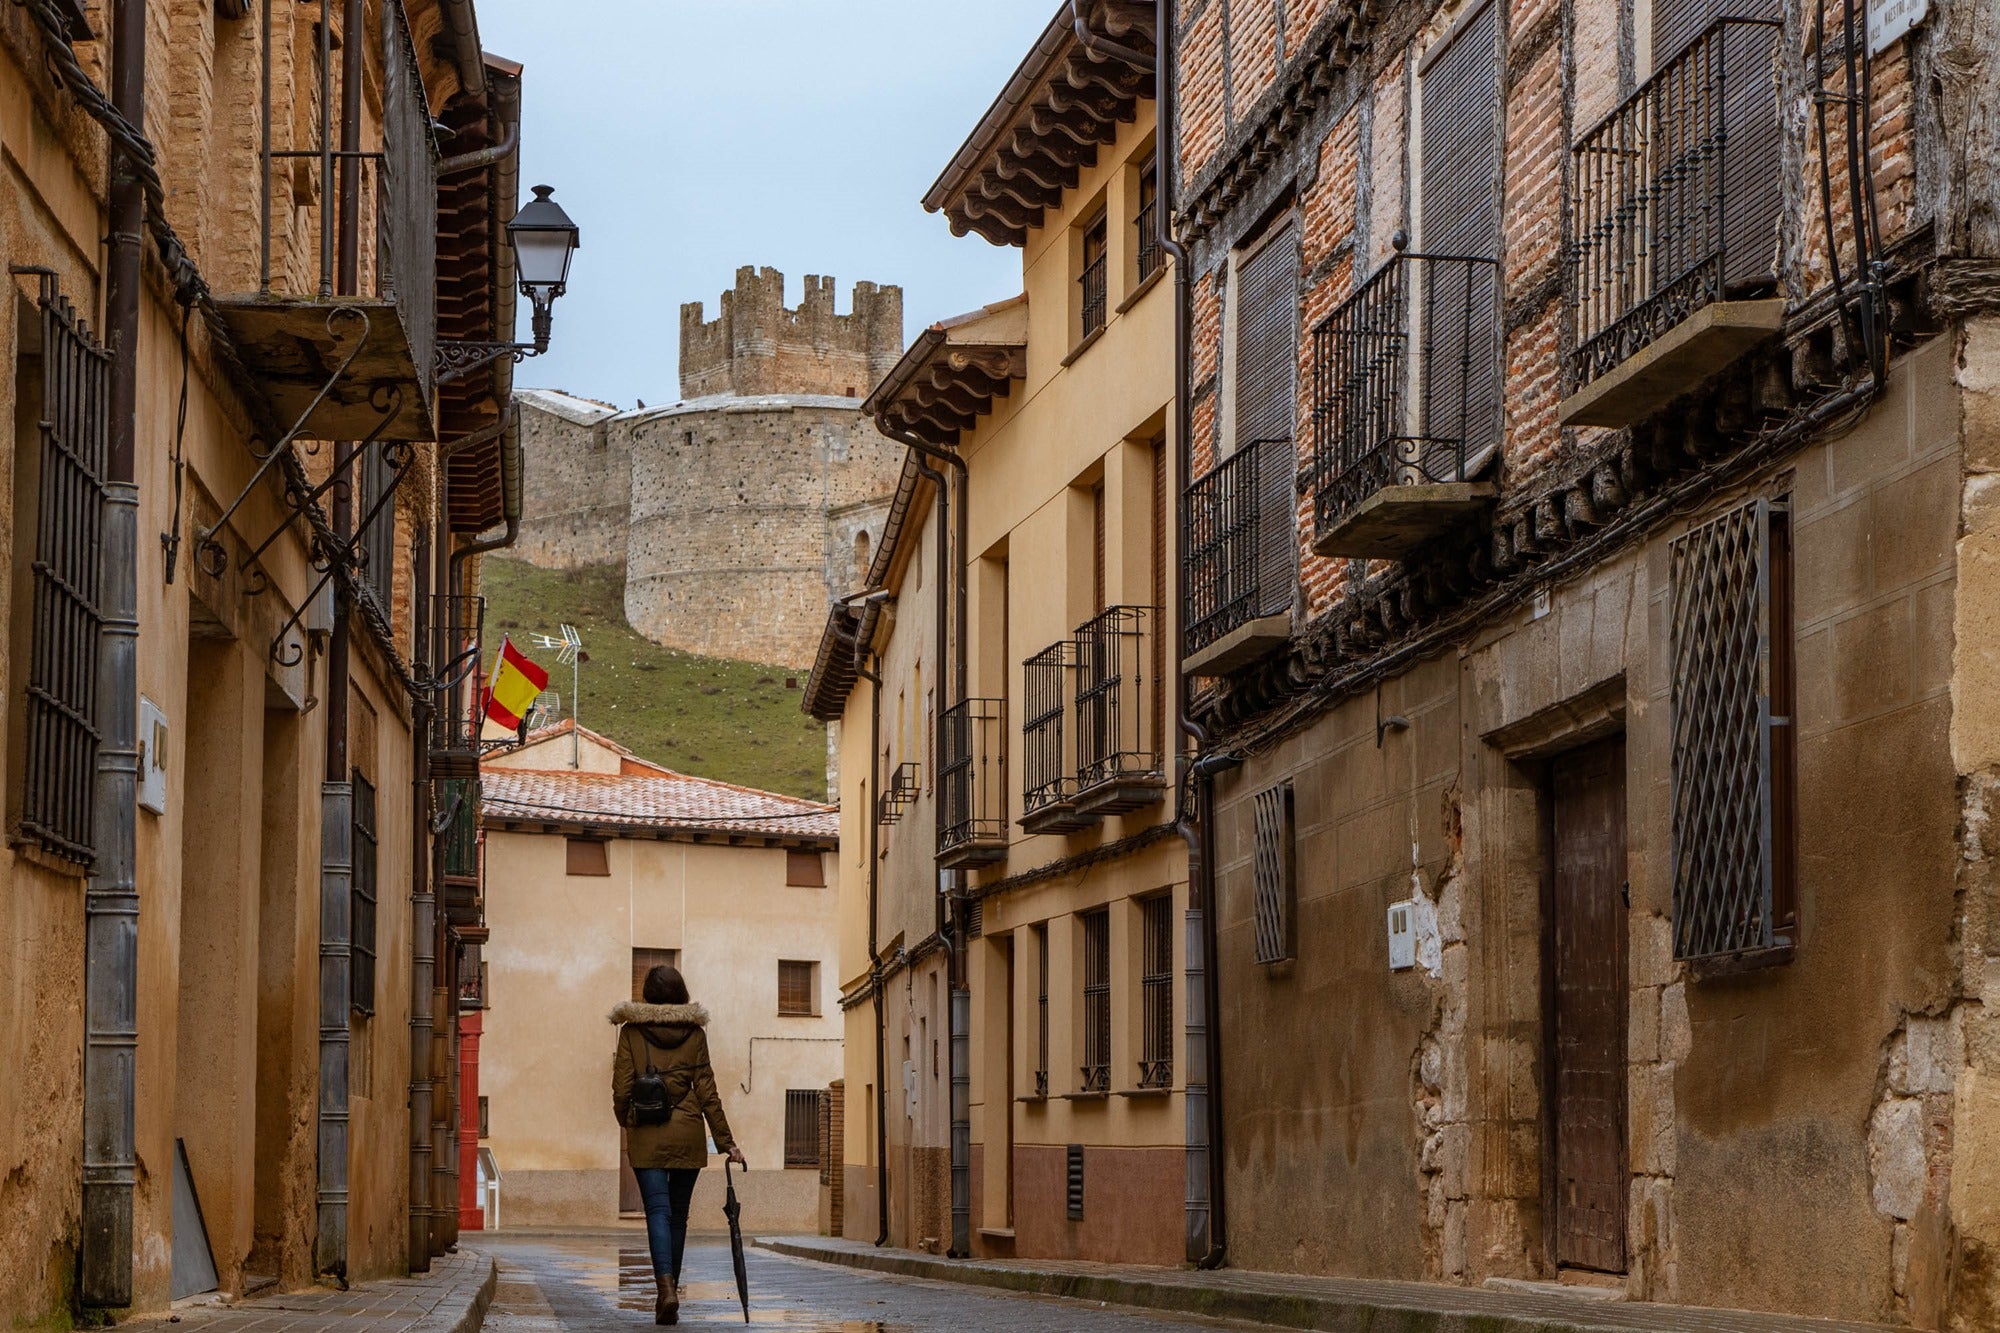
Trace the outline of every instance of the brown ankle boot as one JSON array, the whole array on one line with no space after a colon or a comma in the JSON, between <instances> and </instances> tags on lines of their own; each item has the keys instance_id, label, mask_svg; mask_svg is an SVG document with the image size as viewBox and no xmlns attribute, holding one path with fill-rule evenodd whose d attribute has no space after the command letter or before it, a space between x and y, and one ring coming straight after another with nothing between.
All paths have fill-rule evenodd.
<instances>
[{"instance_id":1,"label":"brown ankle boot","mask_svg":"<svg viewBox=\"0 0 2000 1333\"><path fill-rule=\"evenodd\" d=\"M668 1325L677 1323L678 1307L678 1298L673 1279L664 1275L655 1275L656 1287L655 1318L656 1325Z\"/></svg>"}]
</instances>

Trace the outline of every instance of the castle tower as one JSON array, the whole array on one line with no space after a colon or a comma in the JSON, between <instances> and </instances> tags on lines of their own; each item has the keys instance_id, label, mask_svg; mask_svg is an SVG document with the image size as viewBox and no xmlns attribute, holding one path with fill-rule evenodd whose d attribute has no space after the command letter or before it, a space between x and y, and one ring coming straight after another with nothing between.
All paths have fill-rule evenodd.
<instances>
[{"instance_id":1,"label":"castle tower","mask_svg":"<svg viewBox=\"0 0 2000 1333\"><path fill-rule=\"evenodd\" d=\"M785 276L774 269L745 266L737 271L734 290L722 293L718 318L707 321L703 302L686 302L680 309L680 395L688 401L727 393L742 396L801 394L864 398L902 354L902 289L861 281L854 286L851 314L835 314L835 278L808 274L800 306L789 310L784 303Z\"/></svg>"}]
</instances>

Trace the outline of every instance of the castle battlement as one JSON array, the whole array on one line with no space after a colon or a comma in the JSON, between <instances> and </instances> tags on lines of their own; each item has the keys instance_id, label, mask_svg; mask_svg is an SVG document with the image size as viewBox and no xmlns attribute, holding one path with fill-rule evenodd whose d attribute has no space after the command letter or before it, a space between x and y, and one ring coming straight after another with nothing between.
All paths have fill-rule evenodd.
<instances>
[{"instance_id":1,"label":"castle battlement","mask_svg":"<svg viewBox=\"0 0 2000 1333\"><path fill-rule=\"evenodd\" d=\"M864 281L854 284L851 314L835 314L836 280L832 276L807 275L801 304L794 310L784 305L785 276L773 268L745 266L737 271L734 290L721 293L719 317L707 321L702 301L682 304L680 323L680 389L684 400L718 394L820 394L864 398L903 354L901 287Z\"/></svg>"}]
</instances>

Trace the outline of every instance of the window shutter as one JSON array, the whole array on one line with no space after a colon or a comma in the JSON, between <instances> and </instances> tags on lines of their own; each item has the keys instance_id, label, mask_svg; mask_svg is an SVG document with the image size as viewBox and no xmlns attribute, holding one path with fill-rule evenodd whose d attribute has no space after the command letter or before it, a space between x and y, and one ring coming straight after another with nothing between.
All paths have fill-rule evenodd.
<instances>
[{"instance_id":1,"label":"window shutter","mask_svg":"<svg viewBox=\"0 0 2000 1333\"><path fill-rule=\"evenodd\" d=\"M784 1016L810 1016L813 1012L813 977L815 966L811 961L779 961L779 1015Z\"/></svg>"},{"instance_id":2,"label":"window shutter","mask_svg":"<svg viewBox=\"0 0 2000 1333\"><path fill-rule=\"evenodd\" d=\"M677 966L678 951L670 949L644 948L633 948L632 953L632 1000L643 1001L644 981L654 966Z\"/></svg>"},{"instance_id":3,"label":"window shutter","mask_svg":"<svg viewBox=\"0 0 2000 1333\"><path fill-rule=\"evenodd\" d=\"M1107 606L1107 535L1106 488L1101 480L1091 490L1093 531L1093 612L1103 611Z\"/></svg>"},{"instance_id":4,"label":"window shutter","mask_svg":"<svg viewBox=\"0 0 2000 1333\"><path fill-rule=\"evenodd\" d=\"M1422 246L1428 254L1484 259L1497 258L1500 228L1496 194L1498 169L1499 55L1495 4L1489 4L1431 56L1423 76ZM1464 440L1466 472L1473 473L1489 459L1499 443L1499 316L1493 271L1482 265L1435 264L1424 266L1422 287L1412 294L1412 341L1429 360L1418 436ZM1426 475L1448 476L1454 463L1427 459Z\"/></svg>"},{"instance_id":5,"label":"window shutter","mask_svg":"<svg viewBox=\"0 0 2000 1333\"><path fill-rule=\"evenodd\" d=\"M1277 963L1294 957L1294 814L1293 789L1288 782L1257 793L1253 801L1254 842L1253 875L1256 962L1262 964Z\"/></svg>"},{"instance_id":6,"label":"window shutter","mask_svg":"<svg viewBox=\"0 0 2000 1333\"><path fill-rule=\"evenodd\" d=\"M1264 440L1294 440L1297 393L1299 250L1296 224L1288 221L1265 243L1240 264L1237 271L1236 355L1234 365L1234 446L1239 451ZM1291 590L1296 557L1296 453L1293 447L1273 446L1259 458L1259 588Z\"/></svg>"}]
</instances>

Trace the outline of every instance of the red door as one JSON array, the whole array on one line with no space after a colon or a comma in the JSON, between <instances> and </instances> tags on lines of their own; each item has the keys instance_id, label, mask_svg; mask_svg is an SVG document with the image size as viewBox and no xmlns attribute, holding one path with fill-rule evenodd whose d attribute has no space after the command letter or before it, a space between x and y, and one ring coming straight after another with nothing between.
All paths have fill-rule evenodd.
<instances>
[{"instance_id":1,"label":"red door","mask_svg":"<svg viewBox=\"0 0 2000 1333\"><path fill-rule=\"evenodd\" d=\"M1626 1269L1627 1178L1626 1109L1627 940L1624 745L1620 737L1566 754L1552 763L1551 1027L1554 1252L1557 1265L1619 1274Z\"/></svg>"}]
</instances>

